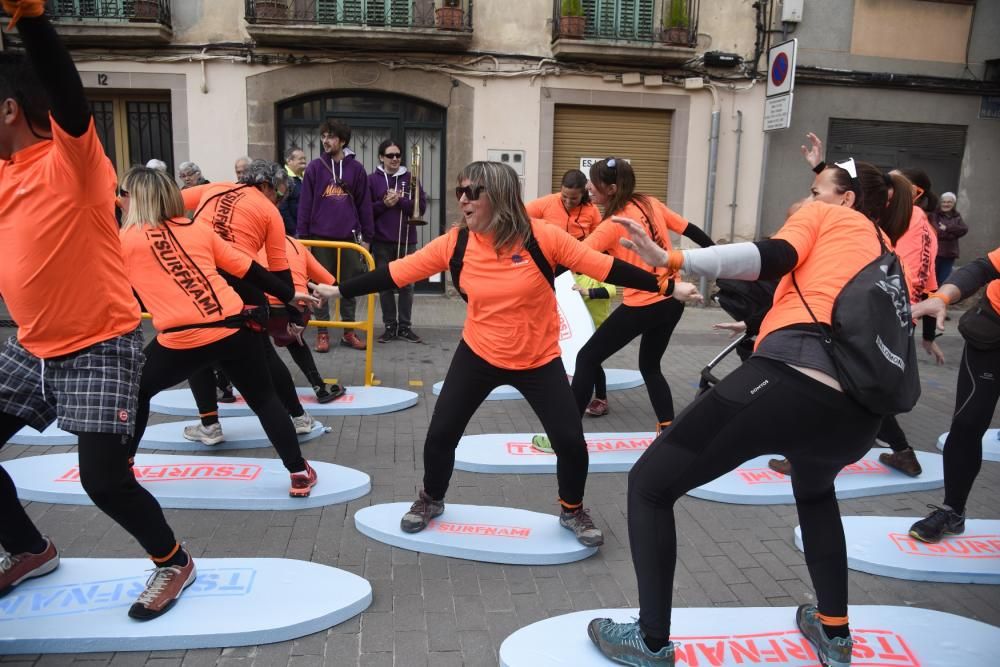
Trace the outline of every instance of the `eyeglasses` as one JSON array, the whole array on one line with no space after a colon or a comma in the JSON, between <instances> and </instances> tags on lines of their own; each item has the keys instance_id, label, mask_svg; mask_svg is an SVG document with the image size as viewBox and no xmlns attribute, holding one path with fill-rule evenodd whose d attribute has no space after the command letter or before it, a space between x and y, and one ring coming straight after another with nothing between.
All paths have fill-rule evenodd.
<instances>
[{"instance_id":1,"label":"eyeglasses","mask_svg":"<svg viewBox=\"0 0 1000 667\"><path fill-rule=\"evenodd\" d=\"M468 201L477 201L486 188L482 185L476 185L474 186L459 186L455 188L455 192L457 200L461 200L464 195Z\"/></svg>"},{"instance_id":2,"label":"eyeglasses","mask_svg":"<svg viewBox=\"0 0 1000 667\"><path fill-rule=\"evenodd\" d=\"M389 159L392 160L401 159L401 153L386 153L385 152L384 157Z\"/></svg>"},{"instance_id":3,"label":"eyeglasses","mask_svg":"<svg viewBox=\"0 0 1000 667\"><path fill-rule=\"evenodd\" d=\"M845 170L849 175L851 179L856 179L858 178L856 165L853 157L841 162L835 162L835 166Z\"/></svg>"}]
</instances>

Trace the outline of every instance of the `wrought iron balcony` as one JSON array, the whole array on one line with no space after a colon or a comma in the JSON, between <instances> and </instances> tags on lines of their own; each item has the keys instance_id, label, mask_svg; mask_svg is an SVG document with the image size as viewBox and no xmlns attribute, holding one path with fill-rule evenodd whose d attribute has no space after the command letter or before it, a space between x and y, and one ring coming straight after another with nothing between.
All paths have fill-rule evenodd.
<instances>
[{"instance_id":1,"label":"wrought iron balcony","mask_svg":"<svg viewBox=\"0 0 1000 667\"><path fill-rule=\"evenodd\" d=\"M472 0L246 0L245 12L248 31L259 44L286 45L317 45L348 48L362 47L371 48L381 39L392 38L392 50L419 49L437 49L454 50L467 48L471 41L472 25Z\"/></svg>"},{"instance_id":2,"label":"wrought iron balcony","mask_svg":"<svg viewBox=\"0 0 1000 667\"><path fill-rule=\"evenodd\" d=\"M697 29L700 0L575 0L553 0L553 54L560 59L611 62L634 61L637 56L656 65L682 62L692 57L697 41ZM577 16L563 14L568 12Z\"/></svg>"},{"instance_id":3,"label":"wrought iron balcony","mask_svg":"<svg viewBox=\"0 0 1000 667\"><path fill-rule=\"evenodd\" d=\"M161 44L169 42L172 35L170 7L170 0L48 0L46 4L47 13L52 19L59 33L70 43L107 46L110 38L115 45L141 46L152 43Z\"/></svg>"}]
</instances>

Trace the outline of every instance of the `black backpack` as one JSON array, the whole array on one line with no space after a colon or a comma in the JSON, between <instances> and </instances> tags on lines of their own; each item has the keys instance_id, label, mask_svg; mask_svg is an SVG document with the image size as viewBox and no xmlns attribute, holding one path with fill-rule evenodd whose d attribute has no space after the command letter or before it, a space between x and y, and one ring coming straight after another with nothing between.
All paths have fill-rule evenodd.
<instances>
[{"instance_id":1,"label":"black backpack","mask_svg":"<svg viewBox=\"0 0 1000 667\"><path fill-rule=\"evenodd\" d=\"M469 236L469 230L466 226L458 230L457 242L449 262L449 267L453 285L463 300L468 301L468 296L459 288L459 281L464 262L464 258ZM555 290L555 276L552 268L542 251L529 227L529 236L525 246L538 268L553 290Z\"/></svg>"},{"instance_id":2,"label":"black backpack","mask_svg":"<svg viewBox=\"0 0 1000 667\"><path fill-rule=\"evenodd\" d=\"M823 342L837 369L840 383L846 393L868 410L878 415L892 415L911 411L921 394L908 290L903 268L897 255L886 247L880 231L875 227L883 253L864 267L846 283L834 302L830 327L820 323L806 303L792 273L793 284L813 320L823 333Z\"/></svg>"}]
</instances>

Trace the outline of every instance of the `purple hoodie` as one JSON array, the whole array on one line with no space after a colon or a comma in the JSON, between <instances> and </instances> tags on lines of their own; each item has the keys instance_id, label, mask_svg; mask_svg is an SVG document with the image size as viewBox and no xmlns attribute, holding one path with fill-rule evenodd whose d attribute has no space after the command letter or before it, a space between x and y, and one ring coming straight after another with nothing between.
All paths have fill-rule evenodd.
<instances>
[{"instance_id":1,"label":"purple hoodie","mask_svg":"<svg viewBox=\"0 0 1000 667\"><path fill-rule=\"evenodd\" d=\"M368 178L373 211L375 232L374 241L399 243L400 223L405 230L407 245L415 245L417 241L417 232L415 226L407 224L405 220L413 214L413 202L409 197L409 191L412 175L406 168L401 166L393 175L388 175L381 165ZM382 200L389 188L404 193L395 207L387 207ZM419 194L422 211L426 211L426 195L421 186Z\"/></svg>"},{"instance_id":2,"label":"purple hoodie","mask_svg":"<svg viewBox=\"0 0 1000 667\"><path fill-rule=\"evenodd\" d=\"M344 149L344 159L334 164L330 155L324 154L310 162L305 171L301 188L297 220L297 237L304 238L351 239L354 231L359 231L366 242L372 239L374 232L371 201L368 191L368 178L364 168L349 149Z\"/></svg>"}]
</instances>

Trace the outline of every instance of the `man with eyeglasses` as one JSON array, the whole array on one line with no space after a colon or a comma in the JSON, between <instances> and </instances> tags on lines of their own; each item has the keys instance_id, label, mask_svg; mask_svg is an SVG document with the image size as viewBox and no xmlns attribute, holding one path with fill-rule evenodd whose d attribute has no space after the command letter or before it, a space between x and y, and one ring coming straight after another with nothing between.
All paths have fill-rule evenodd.
<instances>
[{"instance_id":1,"label":"man with eyeglasses","mask_svg":"<svg viewBox=\"0 0 1000 667\"><path fill-rule=\"evenodd\" d=\"M329 118L319 126L324 153L309 163L304 172L297 217L297 234L298 238L356 243L366 248L374 233L372 206L368 186L368 176L364 167L348 147L351 137L351 128L344 123ZM361 254L352 251L318 247L313 250L315 256L340 282L363 272ZM366 349L366 344L355 333L353 329L345 329L340 345L360 350ZM342 298L340 303L342 321L355 321L356 299ZM325 328L318 332L315 350L322 353L329 352L329 334ZM318 320L330 320L329 306L325 303L315 313Z\"/></svg>"},{"instance_id":2,"label":"man with eyeglasses","mask_svg":"<svg viewBox=\"0 0 1000 667\"><path fill-rule=\"evenodd\" d=\"M188 188L209 183L209 181L203 177L200 167L196 164L190 161L186 161L181 163L178 170L178 174L182 182L181 190Z\"/></svg>"}]
</instances>

